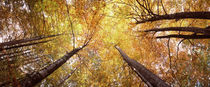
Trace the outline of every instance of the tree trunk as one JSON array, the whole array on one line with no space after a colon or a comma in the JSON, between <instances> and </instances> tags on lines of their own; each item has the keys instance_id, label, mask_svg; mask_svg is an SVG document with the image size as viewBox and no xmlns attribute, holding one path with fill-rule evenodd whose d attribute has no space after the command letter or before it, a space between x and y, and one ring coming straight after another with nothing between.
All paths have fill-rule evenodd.
<instances>
[{"instance_id":1,"label":"tree trunk","mask_svg":"<svg viewBox=\"0 0 210 87\"><path fill-rule=\"evenodd\" d=\"M120 52L120 53L123 58L128 64L130 66L135 69L132 69L135 71L142 80L143 81L150 87L170 87L169 85L164 82L166 81L164 81L154 74L149 70L141 64L134 60L130 58L117 46L114 47Z\"/></svg>"},{"instance_id":2,"label":"tree trunk","mask_svg":"<svg viewBox=\"0 0 210 87\"><path fill-rule=\"evenodd\" d=\"M155 28L147 30L144 30L144 32L150 32L154 31L155 32L168 31L183 31L188 32L201 33L206 35L210 35L210 29L205 28L191 27L168 27L166 28Z\"/></svg>"},{"instance_id":3,"label":"tree trunk","mask_svg":"<svg viewBox=\"0 0 210 87\"><path fill-rule=\"evenodd\" d=\"M39 71L33 73L28 75L26 75L26 77L22 80L20 82L21 87L30 87L34 86L38 83L42 81L44 79L49 75L51 74L57 69L61 66L71 57L86 46L87 44L83 46L75 49L70 52L66 54L61 58L56 61L52 64Z\"/></svg>"},{"instance_id":4,"label":"tree trunk","mask_svg":"<svg viewBox=\"0 0 210 87\"><path fill-rule=\"evenodd\" d=\"M53 37L61 35L62 34L58 34L56 35L43 36L39 36L37 37L24 39L11 41L9 42L0 43L0 51L2 51L5 47L6 45L6 47L14 45L28 42L33 41L41 40L41 39Z\"/></svg>"},{"instance_id":5,"label":"tree trunk","mask_svg":"<svg viewBox=\"0 0 210 87\"><path fill-rule=\"evenodd\" d=\"M0 57L4 57L6 55L11 55L20 53L24 52L31 51L30 49L25 49L27 50L19 50L21 51L16 50L13 52L8 53L4 54L2 53L0 56Z\"/></svg>"},{"instance_id":6,"label":"tree trunk","mask_svg":"<svg viewBox=\"0 0 210 87\"><path fill-rule=\"evenodd\" d=\"M16 46L7 47L7 46L1 49L0 47L0 51L4 49L5 50L14 49L12 48L17 48L21 47L34 45L42 43L46 43L55 39L49 39L51 40L42 41L30 43L18 45Z\"/></svg>"},{"instance_id":7,"label":"tree trunk","mask_svg":"<svg viewBox=\"0 0 210 87\"><path fill-rule=\"evenodd\" d=\"M180 35L172 34L174 35L161 36L155 37L158 38L178 38L191 39L209 39L210 37L210 35Z\"/></svg>"},{"instance_id":8,"label":"tree trunk","mask_svg":"<svg viewBox=\"0 0 210 87\"><path fill-rule=\"evenodd\" d=\"M168 20L177 19L175 20L184 19L190 18L195 19L210 19L210 12L182 12L178 13L171 14L161 15L153 15L155 16L144 20L138 21L137 20L136 24L140 24L143 23L156 21L161 20Z\"/></svg>"},{"instance_id":9,"label":"tree trunk","mask_svg":"<svg viewBox=\"0 0 210 87\"><path fill-rule=\"evenodd\" d=\"M75 69L63 79L62 79L58 85L58 87L60 87L67 79L71 77L73 73L77 70L77 68Z\"/></svg>"},{"instance_id":10,"label":"tree trunk","mask_svg":"<svg viewBox=\"0 0 210 87\"><path fill-rule=\"evenodd\" d=\"M31 53L30 51L27 52L23 53L25 52L21 53L19 53L8 55L2 56L0 59L0 61L6 59L8 56L10 60L11 59L14 57L22 56L23 55Z\"/></svg>"}]
</instances>

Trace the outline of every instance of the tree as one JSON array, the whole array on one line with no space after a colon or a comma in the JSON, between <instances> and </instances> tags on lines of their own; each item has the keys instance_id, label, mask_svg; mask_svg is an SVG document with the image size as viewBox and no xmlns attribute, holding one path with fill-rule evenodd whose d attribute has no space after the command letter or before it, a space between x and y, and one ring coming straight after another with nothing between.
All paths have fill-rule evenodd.
<instances>
[{"instance_id":1,"label":"tree","mask_svg":"<svg viewBox=\"0 0 210 87\"><path fill-rule=\"evenodd\" d=\"M77 68L75 69L62 80L61 81L58 85L59 86L61 86L67 79L71 77L73 73L77 70Z\"/></svg>"},{"instance_id":2,"label":"tree","mask_svg":"<svg viewBox=\"0 0 210 87\"><path fill-rule=\"evenodd\" d=\"M149 83L153 85L157 85L155 82L165 83L171 86L208 86L208 79L209 36L209 0L38 0L34 1L30 0L1 0L0 3L0 32L0 43L4 44L4 49L8 49L0 52L0 82L1 86L17 86L21 85L50 86L58 86L60 83L63 86L100 86L111 86L144 87ZM113 45L117 45L128 55L131 61L125 61ZM70 53L74 53L77 48L81 48L89 39L90 41L88 45L70 58L63 58ZM136 74L135 69L138 69L146 80L139 78L140 73ZM46 37L50 35L56 35L63 34L55 37L39 39L42 37ZM150 73L142 73L142 68L148 71L149 68ZM153 78L148 77L144 74L152 74ZM36 80L31 81L33 76L37 76ZM149 81L152 79L157 79L161 81ZM13 45L5 44L12 41ZM78 69L71 75L75 68ZM60 66L53 66L58 63ZM134 69L134 65L139 66ZM45 77L40 77L40 73ZM43 42L48 41L47 44ZM48 74L46 71L50 71Z\"/></svg>"},{"instance_id":3,"label":"tree","mask_svg":"<svg viewBox=\"0 0 210 87\"><path fill-rule=\"evenodd\" d=\"M186 85L187 81L180 81L184 78L188 79L193 77L190 73L186 74L192 77L187 78L182 76L181 75L181 79L178 75L182 73L185 73L185 70L192 70L193 73L198 71L195 70L197 69L190 69L184 64L183 66L178 64L182 64L191 61L188 59L196 59L200 57L205 58L200 56L202 55L197 53L194 48L196 48L201 49L195 44L201 44L205 47L206 47L208 42L209 36L209 24L207 23L209 20L209 14L210 14L206 6L204 6L200 7L202 2L203 5L205 1L200 0L197 2L191 2L190 0L184 1L171 1L159 0L155 1L145 0L133 0L129 1L120 2L128 7L130 7L130 12L127 13L126 17L135 20L135 24L137 24L136 30L135 28L134 31L139 31L143 34L139 34L139 36L147 37L155 37L158 39L164 38L168 38L168 41L162 41L162 43L167 43L168 51L168 59L169 57L171 75L172 75L174 79L173 83L177 81L180 87L181 86ZM192 49L191 53L183 52L179 52L179 48L180 44L185 41L188 41L188 45L184 42L184 46L190 46L185 48L187 49ZM172 48L177 45L174 42L172 43L169 41L178 41L177 46L177 49ZM187 85L192 85L193 81L189 81ZM153 33L153 35L146 35L145 32L148 33ZM189 63L187 64L193 64L191 65L196 66L194 63ZM207 85L204 80L203 84ZM199 67L201 68L201 65L196 65ZM179 38L181 38L180 42L179 40L178 42ZM195 39L200 39L199 40L195 40L193 39ZM176 53L177 56L173 55ZM173 38L178 38L176 39L171 39ZM180 56L178 58L178 55L182 55ZM203 39L205 40L200 40L201 39ZM179 72L179 74L178 73L174 72ZM196 7L191 7L194 6ZM198 42L200 41L201 43ZM204 78L206 77L201 77Z\"/></svg>"},{"instance_id":4,"label":"tree","mask_svg":"<svg viewBox=\"0 0 210 87\"><path fill-rule=\"evenodd\" d=\"M71 58L71 56L72 56L82 49L86 46L87 46L88 43L79 48L77 48L68 53L61 58L56 61L52 64L37 72L35 72L31 74L26 75L26 77L20 81L20 86L23 87L27 87L34 86L38 83L40 82L45 78L52 73L58 68L64 64L67 60Z\"/></svg>"},{"instance_id":5,"label":"tree","mask_svg":"<svg viewBox=\"0 0 210 87\"><path fill-rule=\"evenodd\" d=\"M117 46L114 47L119 51L119 52L123 58L128 64L138 75L147 85L149 87L171 87L167 84L161 79L146 68L141 64L134 60L130 58Z\"/></svg>"},{"instance_id":6,"label":"tree","mask_svg":"<svg viewBox=\"0 0 210 87\"><path fill-rule=\"evenodd\" d=\"M9 42L5 42L0 44L1 48L0 52L1 51L4 49L9 49L9 47L15 45L25 43L39 40L52 37L58 36L61 34L59 34L55 35L43 36L41 36L30 38L24 39L11 41ZM14 48L14 47L13 46L13 48Z\"/></svg>"}]
</instances>

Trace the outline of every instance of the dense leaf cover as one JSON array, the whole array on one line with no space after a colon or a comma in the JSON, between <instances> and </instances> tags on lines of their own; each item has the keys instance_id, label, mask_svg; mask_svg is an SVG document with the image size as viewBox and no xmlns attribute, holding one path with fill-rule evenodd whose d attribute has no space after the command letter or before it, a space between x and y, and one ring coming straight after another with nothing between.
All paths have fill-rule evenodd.
<instances>
[{"instance_id":1,"label":"dense leaf cover","mask_svg":"<svg viewBox=\"0 0 210 87\"><path fill-rule=\"evenodd\" d=\"M210 0L1 0L0 5L0 86L21 86L24 79L29 78L34 72L39 72L49 66L53 66L58 59L62 60L63 56L78 48L85 45L85 47L74 54L67 62L65 60L64 64L60 65L46 77L41 80L36 86L55 86L53 87L61 86L86 87L93 86L99 87L104 86L145 87L146 85L131 68L127 62L123 60L117 49L113 46L117 45L131 58L141 64L163 80L168 84L174 87L209 87L210 57L210 4Z\"/></svg>"}]
</instances>

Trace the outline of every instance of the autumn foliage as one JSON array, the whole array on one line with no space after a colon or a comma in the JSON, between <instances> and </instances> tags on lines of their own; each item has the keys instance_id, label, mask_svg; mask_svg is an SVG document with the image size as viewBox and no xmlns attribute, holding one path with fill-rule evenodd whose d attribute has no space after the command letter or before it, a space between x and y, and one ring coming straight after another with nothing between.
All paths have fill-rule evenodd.
<instances>
[{"instance_id":1,"label":"autumn foliage","mask_svg":"<svg viewBox=\"0 0 210 87\"><path fill-rule=\"evenodd\" d=\"M1 0L0 3L0 86L12 86L20 87L35 86L64 87L68 86L77 87L83 86L87 87L91 86L102 87L118 86L127 87L138 87L153 86L190 87L209 87L210 40L210 0Z\"/></svg>"}]
</instances>

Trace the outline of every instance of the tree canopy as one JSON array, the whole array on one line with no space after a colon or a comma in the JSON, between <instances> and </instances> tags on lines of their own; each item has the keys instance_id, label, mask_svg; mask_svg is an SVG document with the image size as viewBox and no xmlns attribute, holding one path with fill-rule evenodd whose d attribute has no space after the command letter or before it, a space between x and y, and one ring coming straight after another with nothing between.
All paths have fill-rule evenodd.
<instances>
[{"instance_id":1,"label":"tree canopy","mask_svg":"<svg viewBox=\"0 0 210 87\"><path fill-rule=\"evenodd\" d=\"M0 86L28 87L30 86L67 87L93 86L99 87L103 86L143 87L157 87L161 86L166 87L194 87L209 87L210 57L210 0L1 0L0 5Z\"/></svg>"}]
</instances>

